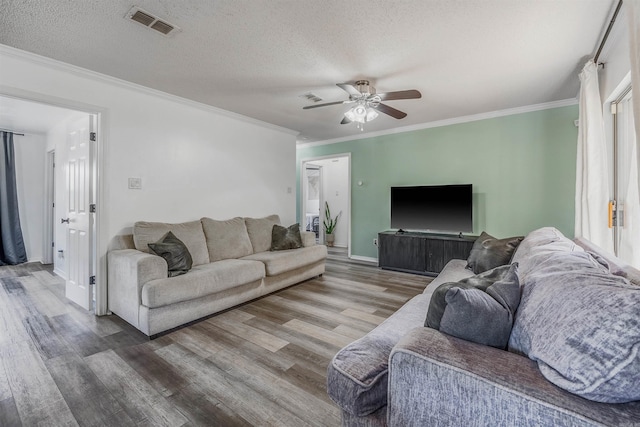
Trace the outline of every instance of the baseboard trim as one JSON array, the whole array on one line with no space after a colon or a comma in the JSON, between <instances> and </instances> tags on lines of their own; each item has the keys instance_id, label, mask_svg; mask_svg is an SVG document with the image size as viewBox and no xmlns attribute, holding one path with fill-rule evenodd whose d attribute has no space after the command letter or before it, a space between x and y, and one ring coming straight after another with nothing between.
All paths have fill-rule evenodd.
<instances>
[{"instance_id":1,"label":"baseboard trim","mask_svg":"<svg viewBox=\"0 0 640 427\"><path fill-rule=\"evenodd\" d=\"M351 255L350 259L358 261L366 262L371 263L378 264L378 260L377 258L354 255Z\"/></svg>"},{"instance_id":2,"label":"baseboard trim","mask_svg":"<svg viewBox=\"0 0 640 427\"><path fill-rule=\"evenodd\" d=\"M67 278L66 274L62 271L56 268L54 268L53 273L65 280L67 280Z\"/></svg>"}]
</instances>

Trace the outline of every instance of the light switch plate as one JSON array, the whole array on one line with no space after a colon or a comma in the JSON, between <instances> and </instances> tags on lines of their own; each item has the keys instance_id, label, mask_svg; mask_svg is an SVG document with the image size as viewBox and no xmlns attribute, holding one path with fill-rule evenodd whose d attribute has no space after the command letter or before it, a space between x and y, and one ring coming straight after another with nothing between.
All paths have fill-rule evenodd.
<instances>
[{"instance_id":1,"label":"light switch plate","mask_svg":"<svg viewBox=\"0 0 640 427\"><path fill-rule=\"evenodd\" d=\"M132 177L128 179L128 188L131 189L141 189L142 187L142 185L141 178Z\"/></svg>"}]
</instances>

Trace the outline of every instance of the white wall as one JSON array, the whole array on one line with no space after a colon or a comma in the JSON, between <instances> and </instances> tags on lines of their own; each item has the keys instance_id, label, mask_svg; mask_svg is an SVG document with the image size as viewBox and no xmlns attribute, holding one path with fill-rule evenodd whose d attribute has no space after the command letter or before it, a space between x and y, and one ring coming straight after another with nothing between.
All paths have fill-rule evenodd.
<instances>
[{"instance_id":1,"label":"white wall","mask_svg":"<svg viewBox=\"0 0 640 427\"><path fill-rule=\"evenodd\" d=\"M14 136L15 159L16 165L16 184L18 196L19 211L22 233L29 262L40 262L43 258L44 243L43 238L44 231L43 227L44 209L44 174L46 139L44 135L38 134L26 134L22 136Z\"/></svg>"},{"instance_id":2,"label":"white wall","mask_svg":"<svg viewBox=\"0 0 640 427\"><path fill-rule=\"evenodd\" d=\"M324 195L324 199L329 205L332 216L333 218L340 212L342 212L335 231L335 246L344 247L348 247L348 230L349 208L349 160L347 156L334 159L313 160L313 164L322 166L323 182L322 190ZM324 211L320 214L324 219Z\"/></svg>"},{"instance_id":3,"label":"white wall","mask_svg":"<svg viewBox=\"0 0 640 427\"><path fill-rule=\"evenodd\" d=\"M104 150L103 169L100 177L104 186L102 202L98 207L102 233L98 249L99 262L103 271L108 241L115 235L130 232L133 223L138 220L175 222L197 219L203 216L222 219L238 216L263 216L273 213L279 214L284 224L295 222L295 132L114 79L0 45L0 93L56 103L67 108L100 111L103 120L99 140ZM142 178L142 190L127 189L129 176Z\"/></svg>"}]
</instances>

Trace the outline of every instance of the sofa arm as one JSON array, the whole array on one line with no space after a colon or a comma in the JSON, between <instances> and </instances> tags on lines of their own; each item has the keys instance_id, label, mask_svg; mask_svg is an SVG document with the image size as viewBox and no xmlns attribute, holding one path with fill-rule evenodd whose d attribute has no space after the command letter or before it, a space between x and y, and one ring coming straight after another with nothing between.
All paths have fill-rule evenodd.
<instances>
[{"instance_id":1,"label":"sofa arm","mask_svg":"<svg viewBox=\"0 0 640 427\"><path fill-rule=\"evenodd\" d=\"M312 246L316 245L316 238L315 233L311 232L302 231L300 232L304 248L305 247Z\"/></svg>"},{"instance_id":2,"label":"sofa arm","mask_svg":"<svg viewBox=\"0 0 640 427\"><path fill-rule=\"evenodd\" d=\"M454 338L429 328L418 328L413 330L398 343L390 355L388 413L389 426L439 425L500 426L527 425L579 426L596 425L635 425L640 418L640 401L624 404L606 404L589 401L558 388L543 377L534 361L520 355Z\"/></svg>"},{"instance_id":3,"label":"sofa arm","mask_svg":"<svg viewBox=\"0 0 640 427\"><path fill-rule=\"evenodd\" d=\"M138 314L141 301L142 286L149 281L168 277L168 267L166 262L162 257L133 249L112 250L108 254L108 298L109 310L135 326L139 326Z\"/></svg>"}]
</instances>

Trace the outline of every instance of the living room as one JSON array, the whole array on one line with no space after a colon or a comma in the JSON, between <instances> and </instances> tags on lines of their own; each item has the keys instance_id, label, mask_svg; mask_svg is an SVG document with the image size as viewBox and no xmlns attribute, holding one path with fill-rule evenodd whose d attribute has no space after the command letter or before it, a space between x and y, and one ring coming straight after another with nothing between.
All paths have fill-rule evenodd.
<instances>
[{"instance_id":1,"label":"living room","mask_svg":"<svg viewBox=\"0 0 640 427\"><path fill-rule=\"evenodd\" d=\"M570 238L575 235L579 72L600 45L618 2L602 0L579 6L577 1L515 5L499 1L446 5L441 2L396 2L392 12L383 4L326 5L282 3L273 8L248 2L176 6L150 0L139 5L179 27L174 35L163 36L125 18L133 5L118 4L103 10L93 3L52 3L51 11L34 2L25 6L4 4L0 32L0 107L9 106L9 100L48 106L83 115L97 133L91 198L96 209L90 270L95 279L94 312L100 316L109 314L108 255L119 237L132 234L135 221L181 223L205 217L221 220L237 217L262 218L276 213L282 226L305 222L301 169L304 161L348 156L350 201L339 223L347 232L349 260L372 264L378 261L377 234L390 228L390 188L395 186L473 184L473 224L469 236L486 231L497 237L518 236L551 225ZM22 123L39 122L32 112L19 119L3 108L1 129L15 132L16 153L23 162L17 169L25 178L38 168L37 184L20 187L30 203L21 207L29 262L51 261L59 278L71 275L68 259L74 255L67 239L67 199L56 198L54 211L45 216L47 185L54 184L60 198L66 191L65 167L48 171L47 154L54 151L57 165L67 164L66 133L71 119L61 120L45 129L32 130ZM319 103L341 101L350 96L335 84L351 84L368 78L379 93L418 89L422 99L392 100L388 104L409 114L402 120L384 114L357 129L354 123L341 124L346 106L302 110L313 104L301 96L311 93L323 98ZM605 104L630 84L629 31L624 7L600 55L600 97ZM469 59L447 69L451 56L443 45L442 26L469 30L450 42L453 46L472 45L464 53ZM180 54L182 36L197 46L186 61ZM419 38L410 31L422 22L439 24ZM303 21L318 24L327 40L314 40L312 28L301 28ZM359 11L373 20L362 27L378 26L378 31L359 30ZM63 35L58 24L68 27L79 42L67 50L69 35ZM39 144L41 155L20 147L21 139ZM80 17L106 15L92 30ZM153 65L174 55L170 68ZM286 61L280 64L276 50L288 50ZM257 43L263 34L276 49ZM215 39L218 44L206 55L204 48ZM503 23L500 31L490 25L494 18ZM370 286L381 286L381 280L400 280L384 276ZM353 13L335 17L343 6ZM532 71L526 69L533 64L548 64ZM379 316L392 310L377 306ZM129 38L112 38L119 30ZM404 279L416 287L419 278ZM460 88L451 92L448 79ZM609 134L612 118L605 117ZM511 80L508 73L525 77Z\"/></svg>"}]
</instances>

